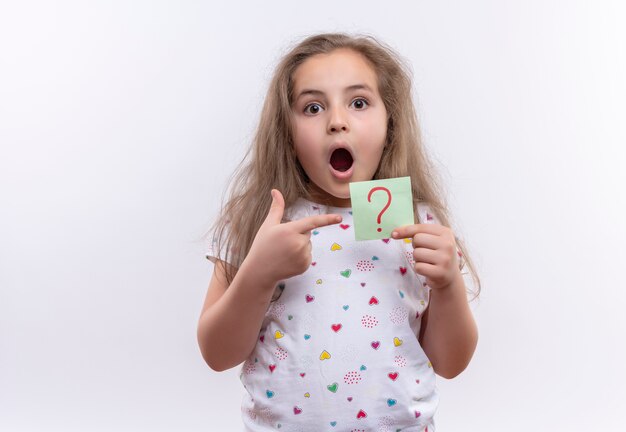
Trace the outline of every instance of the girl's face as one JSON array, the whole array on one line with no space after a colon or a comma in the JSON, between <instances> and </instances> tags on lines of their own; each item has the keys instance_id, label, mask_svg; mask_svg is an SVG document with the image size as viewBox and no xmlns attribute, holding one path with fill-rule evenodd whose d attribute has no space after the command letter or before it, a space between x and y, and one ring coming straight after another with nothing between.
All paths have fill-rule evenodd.
<instances>
[{"instance_id":1,"label":"girl's face","mask_svg":"<svg viewBox=\"0 0 626 432\"><path fill-rule=\"evenodd\" d=\"M311 181L311 193L313 198L328 198L333 206L350 207L349 182L371 180L378 167L385 143L387 131L387 112L378 90L376 73L362 55L350 49L338 49L328 54L319 54L306 59L294 72L294 99L292 103L292 119L294 126L294 142L297 158Z\"/></svg>"}]
</instances>

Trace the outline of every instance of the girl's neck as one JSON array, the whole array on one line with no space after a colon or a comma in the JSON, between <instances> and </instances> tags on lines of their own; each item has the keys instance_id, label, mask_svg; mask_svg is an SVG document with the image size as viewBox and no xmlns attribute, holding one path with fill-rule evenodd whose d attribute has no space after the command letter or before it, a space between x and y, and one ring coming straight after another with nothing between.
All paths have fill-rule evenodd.
<instances>
[{"instance_id":1,"label":"girl's neck","mask_svg":"<svg viewBox=\"0 0 626 432\"><path fill-rule=\"evenodd\" d=\"M339 198L329 194L325 191L319 190L315 187L311 187L309 190L309 200L318 204L327 206L331 207L346 208L351 208L351 198Z\"/></svg>"}]
</instances>

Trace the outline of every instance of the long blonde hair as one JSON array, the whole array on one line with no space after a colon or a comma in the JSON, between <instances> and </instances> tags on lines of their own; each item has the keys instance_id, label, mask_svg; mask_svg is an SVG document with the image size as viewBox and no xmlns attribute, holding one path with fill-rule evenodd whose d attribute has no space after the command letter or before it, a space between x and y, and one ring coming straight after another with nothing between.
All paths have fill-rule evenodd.
<instances>
[{"instance_id":1,"label":"long blonde hair","mask_svg":"<svg viewBox=\"0 0 626 432\"><path fill-rule=\"evenodd\" d=\"M377 73L379 92L384 102L388 117L388 128L385 146L374 179L410 176L415 209L420 202L428 203L442 225L450 226L446 202L434 166L425 153L411 94L411 72L399 55L391 48L369 35L353 36L341 33L327 33L307 37L290 50L277 65L267 93L253 142L231 179L228 199L212 228L214 248L220 260L230 263L226 268L227 282L231 283L239 266L249 251L258 230L267 215L271 203L270 192L273 187L283 193L286 209L300 197L310 199L307 176L297 159L292 139L293 133L291 118L294 86L293 76L296 69L311 56L328 53L341 48L350 49L362 55ZM475 290L471 290L476 298L480 291L480 279L462 241L457 237L457 246L462 255L462 267L468 266L474 281ZM415 212L416 223L420 223L418 213ZM225 251L225 256L221 256L221 250Z\"/></svg>"}]
</instances>

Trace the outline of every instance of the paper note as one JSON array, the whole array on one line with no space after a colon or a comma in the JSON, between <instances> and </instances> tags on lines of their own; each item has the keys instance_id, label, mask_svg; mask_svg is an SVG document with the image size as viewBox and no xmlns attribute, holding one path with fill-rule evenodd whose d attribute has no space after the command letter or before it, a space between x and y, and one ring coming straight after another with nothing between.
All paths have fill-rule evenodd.
<instances>
[{"instance_id":1,"label":"paper note","mask_svg":"<svg viewBox=\"0 0 626 432\"><path fill-rule=\"evenodd\" d=\"M414 213L410 177L397 178L350 183L350 192L356 240L369 240L390 238L393 229L406 225L414 224Z\"/></svg>"}]
</instances>

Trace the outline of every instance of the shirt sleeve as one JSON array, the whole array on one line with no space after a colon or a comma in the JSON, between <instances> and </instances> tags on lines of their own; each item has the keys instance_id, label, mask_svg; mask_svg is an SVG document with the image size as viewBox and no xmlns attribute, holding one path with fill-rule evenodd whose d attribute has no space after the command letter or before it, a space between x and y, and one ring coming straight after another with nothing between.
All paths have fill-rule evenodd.
<instances>
[{"instance_id":1,"label":"shirt sleeve","mask_svg":"<svg viewBox=\"0 0 626 432\"><path fill-rule=\"evenodd\" d=\"M214 237L213 237L206 250L205 257L208 260L214 264L215 264L218 259L218 252L220 252L217 247L217 243ZM225 256L224 255L223 253L219 253L220 258L221 257Z\"/></svg>"},{"instance_id":2,"label":"shirt sleeve","mask_svg":"<svg viewBox=\"0 0 626 432\"><path fill-rule=\"evenodd\" d=\"M221 247L219 247L216 235L216 231L212 233L210 242L206 250L205 254L205 258L214 264L219 260L224 261L231 265L236 265L232 263L238 262L238 256L231 251L227 260L226 253L226 240L228 239L229 231L227 226L224 232Z\"/></svg>"}]
</instances>

